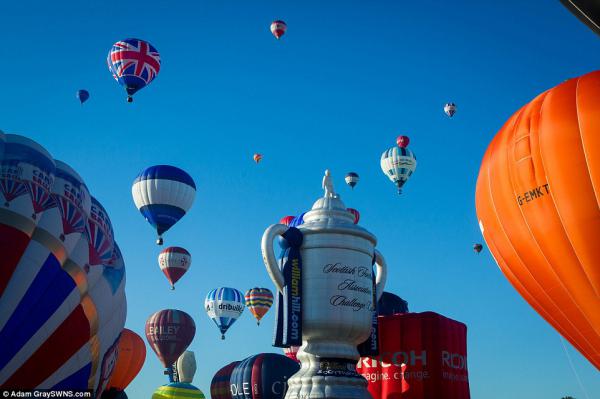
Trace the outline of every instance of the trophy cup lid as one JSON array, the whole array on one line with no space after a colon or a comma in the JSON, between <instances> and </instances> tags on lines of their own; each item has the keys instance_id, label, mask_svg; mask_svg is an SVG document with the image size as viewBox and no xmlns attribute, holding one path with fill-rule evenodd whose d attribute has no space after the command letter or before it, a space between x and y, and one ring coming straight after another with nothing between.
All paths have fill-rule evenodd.
<instances>
[{"instance_id":1,"label":"trophy cup lid","mask_svg":"<svg viewBox=\"0 0 600 399\"><path fill-rule=\"evenodd\" d=\"M324 190L324 196L315 201L310 211L306 212L303 218L305 223L298 227L305 233L315 232L316 233L325 230L336 233L359 235L376 243L376 238L370 232L354 223L355 218L353 214L348 211L339 194L335 193L331 176L329 170L326 170L322 183L322 187Z\"/></svg>"}]
</instances>

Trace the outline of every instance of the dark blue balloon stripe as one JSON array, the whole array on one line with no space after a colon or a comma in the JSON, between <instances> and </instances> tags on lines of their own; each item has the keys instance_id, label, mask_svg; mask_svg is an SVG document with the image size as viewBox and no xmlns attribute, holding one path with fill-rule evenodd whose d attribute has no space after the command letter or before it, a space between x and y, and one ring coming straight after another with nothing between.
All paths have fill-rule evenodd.
<instances>
[{"instance_id":1,"label":"dark blue balloon stripe","mask_svg":"<svg viewBox=\"0 0 600 399\"><path fill-rule=\"evenodd\" d=\"M188 185L196 189L195 183L191 176L186 172L176 167L168 165L157 165L145 169L138 175L134 181L134 184L140 181L147 180L156 179L177 181Z\"/></svg>"}]
</instances>

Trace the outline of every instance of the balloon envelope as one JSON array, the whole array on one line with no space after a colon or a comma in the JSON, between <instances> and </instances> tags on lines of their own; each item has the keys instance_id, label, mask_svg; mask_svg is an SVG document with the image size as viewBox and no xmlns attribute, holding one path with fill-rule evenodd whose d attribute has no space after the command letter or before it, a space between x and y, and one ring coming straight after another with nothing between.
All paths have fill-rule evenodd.
<instances>
[{"instance_id":1,"label":"balloon envelope","mask_svg":"<svg viewBox=\"0 0 600 399\"><path fill-rule=\"evenodd\" d=\"M417 165L417 160L412 151L407 148L397 147L392 147L384 152L381 157L380 165L383 172L397 187L399 195L402 191L402 187L411 176L415 170Z\"/></svg>"},{"instance_id":2,"label":"balloon envelope","mask_svg":"<svg viewBox=\"0 0 600 399\"><path fill-rule=\"evenodd\" d=\"M260 398L283 399L287 390L287 380L300 369L300 365L296 362L282 355L271 353L262 353L242 360L233 370L230 379L230 390L233 399L256 399Z\"/></svg>"},{"instance_id":3,"label":"balloon envelope","mask_svg":"<svg viewBox=\"0 0 600 399\"><path fill-rule=\"evenodd\" d=\"M259 288L255 287L247 291L245 295L245 303L249 310L257 320L257 324L259 324L261 319L268 311L271 307L273 303L273 294L269 289L265 288Z\"/></svg>"},{"instance_id":4,"label":"balloon envelope","mask_svg":"<svg viewBox=\"0 0 600 399\"><path fill-rule=\"evenodd\" d=\"M173 288L175 283L185 274L191 265L191 254L186 249L179 247L169 247L160 252L158 259L159 267L163 272Z\"/></svg>"},{"instance_id":5,"label":"balloon envelope","mask_svg":"<svg viewBox=\"0 0 600 399\"><path fill-rule=\"evenodd\" d=\"M232 396L230 388L230 380L231 374L236 366L241 362L237 361L234 361L217 371L213 378L210 387L211 399L232 399Z\"/></svg>"},{"instance_id":6,"label":"balloon envelope","mask_svg":"<svg viewBox=\"0 0 600 399\"><path fill-rule=\"evenodd\" d=\"M493 140L484 155L476 187L476 208L481 230L487 246L504 274L513 286L536 311L568 340L593 364L600 369L600 257L600 248L594 238L600 236L600 209L598 205L597 191L600 186L600 103L600 70L565 82L541 94L514 114L505 124Z\"/></svg>"},{"instance_id":7,"label":"balloon envelope","mask_svg":"<svg viewBox=\"0 0 600 399\"><path fill-rule=\"evenodd\" d=\"M352 189L356 186L360 179L358 174L354 172L348 172L345 177L345 181Z\"/></svg>"},{"instance_id":8,"label":"balloon envelope","mask_svg":"<svg viewBox=\"0 0 600 399\"><path fill-rule=\"evenodd\" d=\"M285 33L287 29L287 26L285 22L281 20L276 20L271 23L270 29L273 35L278 39L280 39Z\"/></svg>"},{"instance_id":9,"label":"balloon envelope","mask_svg":"<svg viewBox=\"0 0 600 399\"><path fill-rule=\"evenodd\" d=\"M236 289L227 287L223 287L212 290L208 293L205 299L205 308L208 315L218 327L222 334L221 338L224 339L227 331L241 315L245 306L245 302L243 294Z\"/></svg>"},{"instance_id":10,"label":"balloon envelope","mask_svg":"<svg viewBox=\"0 0 600 399\"><path fill-rule=\"evenodd\" d=\"M109 383L107 386L108 389L113 388L123 391L137 375L143 366L146 356L146 348L142 338L134 332L125 328L122 332L119 340L118 349L118 356L116 364Z\"/></svg>"},{"instance_id":11,"label":"balloon envelope","mask_svg":"<svg viewBox=\"0 0 600 399\"><path fill-rule=\"evenodd\" d=\"M402 135L397 137L396 142L399 148L405 148L409 145L410 141L409 137L407 136Z\"/></svg>"},{"instance_id":12,"label":"balloon envelope","mask_svg":"<svg viewBox=\"0 0 600 399\"><path fill-rule=\"evenodd\" d=\"M88 100L90 96L89 92L86 90L82 89L77 91L76 96L79 100L81 104L82 104Z\"/></svg>"},{"instance_id":13,"label":"balloon envelope","mask_svg":"<svg viewBox=\"0 0 600 399\"><path fill-rule=\"evenodd\" d=\"M206 399L202 391L196 387L188 383L169 383L171 384L164 385L158 388L152 395L152 399Z\"/></svg>"},{"instance_id":14,"label":"balloon envelope","mask_svg":"<svg viewBox=\"0 0 600 399\"><path fill-rule=\"evenodd\" d=\"M381 297L378 302L377 306L378 316L387 316L399 313L405 313L409 312L408 302L396 295L388 292L384 291Z\"/></svg>"},{"instance_id":15,"label":"balloon envelope","mask_svg":"<svg viewBox=\"0 0 600 399\"><path fill-rule=\"evenodd\" d=\"M178 359L176 365L177 369L177 373L179 382L186 383L192 383L195 374L197 369L197 366L195 357L194 352L190 351L185 351Z\"/></svg>"},{"instance_id":16,"label":"balloon envelope","mask_svg":"<svg viewBox=\"0 0 600 399\"><path fill-rule=\"evenodd\" d=\"M186 349L194 338L196 328L193 319L186 313L182 311L174 309L167 309L156 312L148 318L145 329L146 337L149 344L165 367L170 367Z\"/></svg>"},{"instance_id":17,"label":"balloon envelope","mask_svg":"<svg viewBox=\"0 0 600 399\"><path fill-rule=\"evenodd\" d=\"M457 108L455 104L453 103L446 103L444 107L444 111L448 117L452 118L456 112Z\"/></svg>"},{"instance_id":18,"label":"balloon envelope","mask_svg":"<svg viewBox=\"0 0 600 399\"><path fill-rule=\"evenodd\" d=\"M359 211L353 208L347 208L347 211L351 213L354 217L354 224L358 224L358 223L360 219L360 215Z\"/></svg>"}]
</instances>

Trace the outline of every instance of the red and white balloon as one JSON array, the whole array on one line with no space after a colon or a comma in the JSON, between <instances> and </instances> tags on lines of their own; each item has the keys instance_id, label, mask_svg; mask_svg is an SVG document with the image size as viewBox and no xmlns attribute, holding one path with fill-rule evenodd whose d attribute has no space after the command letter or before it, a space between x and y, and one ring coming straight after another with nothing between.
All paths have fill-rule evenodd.
<instances>
[{"instance_id":1,"label":"red and white balloon","mask_svg":"<svg viewBox=\"0 0 600 399\"><path fill-rule=\"evenodd\" d=\"M191 254L186 249L179 247L169 247L160 252L158 259L159 266L167 278L171 285L171 289L174 289L174 285L188 270L191 264Z\"/></svg>"}]
</instances>

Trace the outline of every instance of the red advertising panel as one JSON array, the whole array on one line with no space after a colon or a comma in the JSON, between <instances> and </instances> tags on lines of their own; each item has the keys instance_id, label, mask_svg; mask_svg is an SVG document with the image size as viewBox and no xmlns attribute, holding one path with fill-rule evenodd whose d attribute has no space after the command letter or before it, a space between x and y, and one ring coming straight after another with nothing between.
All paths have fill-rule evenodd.
<instances>
[{"instance_id":1,"label":"red advertising panel","mask_svg":"<svg viewBox=\"0 0 600 399\"><path fill-rule=\"evenodd\" d=\"M433 398L456 399L469 399L470 395L467 370L466 325L433 312L407 313L379 317L379 356L372 358L362 358L356 368L369 382L368 389L374 399L428 399Z\"/></svg>"}]
</instances>

